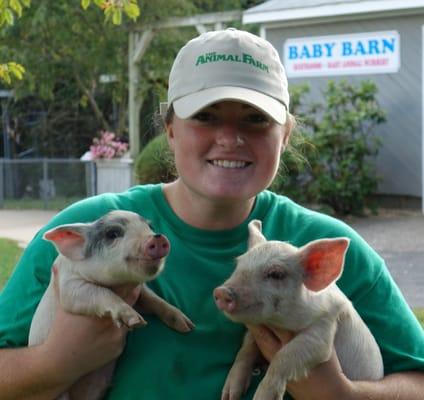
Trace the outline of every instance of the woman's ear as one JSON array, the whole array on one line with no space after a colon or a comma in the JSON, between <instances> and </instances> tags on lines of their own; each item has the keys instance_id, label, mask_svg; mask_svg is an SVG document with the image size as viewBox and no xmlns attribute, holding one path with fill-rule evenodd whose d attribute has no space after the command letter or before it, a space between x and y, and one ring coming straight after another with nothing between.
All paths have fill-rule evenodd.
<instances>
[{"instance_id":1,"label":"woman's ear","mask_svg":"<svg viewBox=\"0 0 424 400\"><path fill-rule=\"evenodd\" d=\"M167 123L165 126L165 130L167 138L168 145L172 152L174 152L174 141L173 126L172 121L171 123Z\"/></svg>"},{"instance_id":2,"label":"woman's ear","mask_svg":"<svg viewBox=\"0 0 424 400\"><path fill-rule=\"evenodd\" d=\"M293 116L289 113L287 111L287 120L284 126L283 127L284 132L283 133L283 139L282 144L281 153L283 153L287 146L288 146L292 132L295 126L295 120Z\"/></svg>"}]
</instances>

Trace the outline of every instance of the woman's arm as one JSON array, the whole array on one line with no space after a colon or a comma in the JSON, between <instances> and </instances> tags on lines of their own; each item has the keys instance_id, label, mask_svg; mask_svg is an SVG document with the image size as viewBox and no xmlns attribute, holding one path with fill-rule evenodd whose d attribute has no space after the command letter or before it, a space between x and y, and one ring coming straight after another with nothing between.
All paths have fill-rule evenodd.
<instances>
[{"instance_id":1,"label":"woman's arm","mask_svg":"<svg viewBox=\"0 0 424 400\"><path fill-rule=\"evenodd\" d=\"M381 380L375 382L351 381L343 374L335 352L333 352L331 359L313 369L307 378L297 382L288 382L287 391L297 400L320 400L324 399L333 400L362 400L366 399L379 400L421 400L424 392L424 373L410 371L388 375ZM287 332L267 328L263 326L248 326L252 333L264 357L269 361L278 350L291 339L293 335Z\"/></svg>"},{"instance_id":2,"label":"woman's arm","mask_svg":"<svg viewBox=\"0 0 424 400\"><path fill-rule=\"evenodd\" d=\"M0 349L0 391L2 400L14 400L19 399L38 400L57 397L73 384L78 378L116 358L120 355L124 347L127 328L119 328L108 318L89 317L67 313L58 306L55 319L47 339L43 344L31 347L14 349ZM123 297L130 304L134 304L139 295L139 288L129 293L126 288L122 288L119 294L127 294Z\"/></svg>"},{"instance_id":3,"label":"woman's arm","mask_svg":"<svg viewBox=\"0 0 424 400\"><path fill-rule=\"evenodd\" d=\"M69 381L64 380L58 376L58 370L54 366L54 361L47 354L43 346L35 346L33 347L14 349L0 349L0 356L0 390L3 399L8 400L24 399L33 400L55 398L72 384L72 377L69 377Z\"/></svg>"}]
</instances>

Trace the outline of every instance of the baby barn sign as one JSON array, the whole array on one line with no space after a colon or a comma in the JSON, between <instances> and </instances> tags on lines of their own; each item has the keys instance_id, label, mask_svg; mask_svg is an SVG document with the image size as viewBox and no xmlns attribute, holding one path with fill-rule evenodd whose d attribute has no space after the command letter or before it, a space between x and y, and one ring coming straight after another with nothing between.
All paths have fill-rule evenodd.
<instances>
[{"instance_id":1,"label":"baby barn sign","mask_svg":"<svg viewBox=\"0 0 424 400\"><path fill-rule=\"evenodd\" d=\"M288 76L293 78L311 76L345 75L391 73L397 72L400 67L400 41L398 32L394 31L375 32L329 36L287 39L284 44L284 63Z\"/></svg>"}]
</instances>

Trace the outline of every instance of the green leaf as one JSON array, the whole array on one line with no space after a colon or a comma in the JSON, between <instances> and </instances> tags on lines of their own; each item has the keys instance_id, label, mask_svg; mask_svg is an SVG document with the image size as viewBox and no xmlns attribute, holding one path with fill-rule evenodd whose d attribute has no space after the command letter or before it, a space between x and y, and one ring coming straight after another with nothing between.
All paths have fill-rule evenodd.
<instances>
[{"instance_id":1,"label":"green leaf","mask_svg":"<svg viewBox=\"0 0 424 400\"><path fill-rule=\"evenodd\" d=\"M84 10L86 10L89 6L91 2L91 0L81 0L81 5Z\"/></svg>"},{"instance_id":2,"label":"green leaf","mask_svg":"<svg viewBox=\"0 0 424 400\"><path fill-rule=\"evenodd\" d=\"M11 84L11 78L9 73L7 72L5 73L3 73L5 74L0 77L4 80L4 82L9 85Z\"/></svg>"},{"instance_id":3,"label":"green leaf","mask_svg":"<svg viewBox=\"0 0 424 400\"><path fill-rule=\"evenodd\" d=\"M23 75L20 71L20 70L15 68L11 68L11 72L17 79L21 80L23 79Z\"/></svg>"},{"instance_id":4,"label":"green leaf","mask_svg":"<svg viewBox=\"0 0 424 400\"><path fill-rule=\"evenodd\" d=\"M4 12L4 14L5 20L8 25L13 25L14 21L14 17L13 13L10 9L6 9Z\"/></svg>"},{"instance_id":5,"label":"green leaf","mask_svg":"<svg viewBox=\"0 0 424 400\"><path fill-rule=\"evenodd\" d=\"M17 79L21 80L23 79L23 75L25 71L25 68L21 65L14 62L9 62L8 65L8 67L10 71Z\"/></svg>"},{"instance_id":6,"label":"green leaf","mask_svg":"<svg viewBox=\"0 0 424 400\"><path fill-rule=\"evenodd\" d=\"M113 24L118 25L120 25L122 22L122 11L119 9L117 9L113 11L113 16L112 20Z\"/></svg>"},{"instance_id":7,"label":"green leaf","mask_svg":"<svg viewBox=\"0 0 424 400\"><path fill-rule=\"evenodd\" d=\"M21 65L14 62L8 62L8 63L0 65L0 81L2 81L10 85L12 82L12 76L19 80L23 79L23 75L25 71L24 67Z\"/></svg>"},{"instance_id":8,"label":"green leaf","mask_svg":"<svg viewBox=\"0 0 424 400\"><path fill-rule=\"evenodd\" d=\"M19 17L22 15L22 6L18 0L10 0L9 4L11 9L15 11Z\"/></svg>"},{"instance_id":9,"label":"green leaf","mask_svg":"<svg viewBox=\"0 0 424 400\"><path fill-rule=\"evenodd\" d=\"M16 68L22 73L25 73L25 69L22 65L18 64L16 64Z\"/></svg>"},{"instance_id":10,"label":"green leaf","mask_svg":"<svg viewBox=\"0 0 424 400\"><path fill-rule=\"evenodd\" d=\"M112 8L106 8L104 11L105 17L106 17L105 19L107 23L113 16L114 14L114 9Z\"/></svg>"},{"instance_id":11,"label":"green leaf","mask_svg":"<svg viewBox=\"0 0 424 400\"><path fill-rule=\"evenodd\" d=\"M135 4L126 4L124 7L124 11L130 19L136 20L139 15L140 15L140 11L139 7Z\"/></svg>"}]
</instances>

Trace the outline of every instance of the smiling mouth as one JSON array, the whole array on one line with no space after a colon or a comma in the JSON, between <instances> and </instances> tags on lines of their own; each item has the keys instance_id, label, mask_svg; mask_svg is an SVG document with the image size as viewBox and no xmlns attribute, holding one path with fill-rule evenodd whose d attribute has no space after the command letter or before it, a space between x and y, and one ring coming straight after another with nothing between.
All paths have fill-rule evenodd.
<instances>
[{"instance_id":1,"label":"smiling mouth","mask_svg":"<svg viewBox=\"0 0 424 400\"><path fill-rule=\"evenodd\" d=\"M251 164L250 162L242 161L219 160L208 160L208 161L211 165L223 168L241 169L245 168Z\"/></svg>"}]
</instances>

